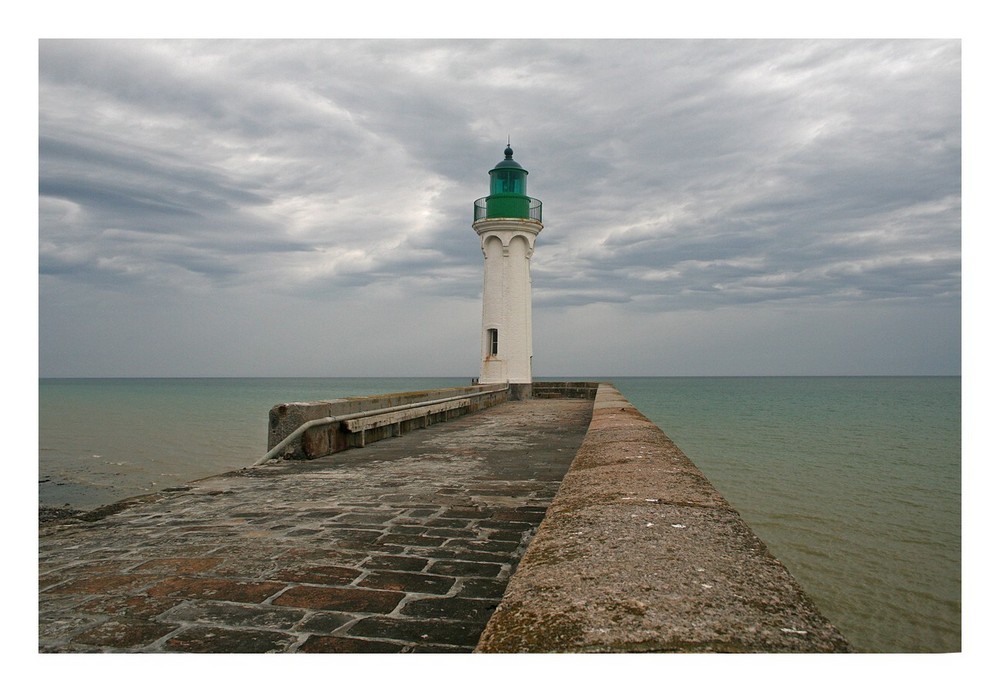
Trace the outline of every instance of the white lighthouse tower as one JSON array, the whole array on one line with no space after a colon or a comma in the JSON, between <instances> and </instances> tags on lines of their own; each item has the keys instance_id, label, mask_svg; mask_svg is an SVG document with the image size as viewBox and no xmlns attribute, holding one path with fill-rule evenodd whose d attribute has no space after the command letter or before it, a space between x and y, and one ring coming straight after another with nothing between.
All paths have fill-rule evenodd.
<instances>
[{"instance_id":1,"label":"white lighthouse tower","mask_svg":"<svg viewBox=\"0 0 1000 692\"><path fill-rule=\"evenodd\" d=\"M475 201L473 228L479 236L484 257L484 270L481 383L510 383L512 399L529 398L531 394L532 323L530 262L536 237L543 227L541 220L541 201L526 196L526 177L529 172L512 159L513 152L508 142L504 158L490 172L490 196Z\"/></svg>"}]
</instances>

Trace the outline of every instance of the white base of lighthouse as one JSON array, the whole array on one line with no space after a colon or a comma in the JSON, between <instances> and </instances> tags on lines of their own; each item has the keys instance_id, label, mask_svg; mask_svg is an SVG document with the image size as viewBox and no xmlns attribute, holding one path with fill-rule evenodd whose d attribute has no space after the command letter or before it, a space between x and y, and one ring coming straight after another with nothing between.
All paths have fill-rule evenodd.
<instances>
[{"instance_id":1,"label":"white base of lighthouse","mask_svg":"<svg viewBox=\"0 0 1000 692\"><path fill-rule=\"evenodd\" d=\"M531 317L531 287L530 262L536 236L543 228L541 222L532 219L510 218L485 218L474 222L473 227L480 237L485 264L484 271L482 338L482 361L479 381L484 384L493 383L530 384L532 380L531 369L532 348Z\"/></svg>"}]
</instances>

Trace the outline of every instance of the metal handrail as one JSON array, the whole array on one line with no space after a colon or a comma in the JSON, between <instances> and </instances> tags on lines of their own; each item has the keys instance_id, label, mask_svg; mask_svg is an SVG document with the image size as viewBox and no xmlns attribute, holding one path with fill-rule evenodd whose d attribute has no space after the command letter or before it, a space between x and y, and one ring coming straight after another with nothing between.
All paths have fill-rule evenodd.
<instances>
[{"instance_id":1,"label":"metal handrail","mask_svg":"<svg viewBox=\"0 0 1000 692\"><path fill-rule=\"evenodd\" d=\"M301 425L269 451L260 459L249 466L255 467L273 459L290 444L301 436L306 430L317 426L343 422L348 420L390 413L463 399L481 396L510 389L508 383L496 388L485 391L470 393L432 400L411 403L373 410L361 411L316 419L307 422Z\"/></svg>"},{"instance_id":2,"label":"metal handrail","mask_svg":"<svg viewBox=\"0 0 1000 692\"><path fill-rule=\"evenodd\" d=\"M526 218L541 222L542 218L542 203L539 199L529 197L528 215ZM488 217L487 210L487 201L488 197L484 197L474 201L474 222Z\"/></svg>"}]
</instances>

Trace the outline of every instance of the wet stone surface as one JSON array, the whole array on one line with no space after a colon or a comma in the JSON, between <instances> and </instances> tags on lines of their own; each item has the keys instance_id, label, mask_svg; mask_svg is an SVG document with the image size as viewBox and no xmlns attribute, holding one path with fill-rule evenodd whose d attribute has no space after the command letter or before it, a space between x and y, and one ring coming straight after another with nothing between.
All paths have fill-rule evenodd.
<instances>
[{"instance_id":1,"label":"wet stone surface","mask_svg":"<svg viewBox=\"0 0 1000 692\"><path fill-rule=\"evenodd\" d=\"M90 522L71 514L39 528L39 652L467 652L473 649L581 443L591 417L591 401L550 399L516 402L322 459L279 464L206 479L140 502L123 503L125 509Z\"/></svg>"}]
</instances>

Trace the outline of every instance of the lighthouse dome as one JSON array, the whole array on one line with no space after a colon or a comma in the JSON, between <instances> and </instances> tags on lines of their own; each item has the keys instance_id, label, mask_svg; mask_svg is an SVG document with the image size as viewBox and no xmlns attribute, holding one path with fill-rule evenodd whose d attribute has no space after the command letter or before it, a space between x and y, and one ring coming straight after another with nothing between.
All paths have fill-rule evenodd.
<instances>
[{"instance_id":1,"label":"lighthouse dome","mask_svg":"<svg viewBox=\"0 0 1000 692\"><path fill-rule=\"evenodd\" d=\"M493 170L505 168L524 170L522 166L512 158L513 151L509 144L504 151L505 159L497 163Z\"/></svg>"},{"instance_id":2,"label":"lighthouse dome","mask_svg":"<svg viewBox=\"0 0 1000 692\"><path fill-rule=\"evenodd\" d=\"M524 167L516 161L514 159L514 150L510 148L509 143L506 149L503 150L503 160L495 166L494 165L493 170L497 170L499 168L516 168L517 170L524 171Z\"/></svg>"}]
</instances>

